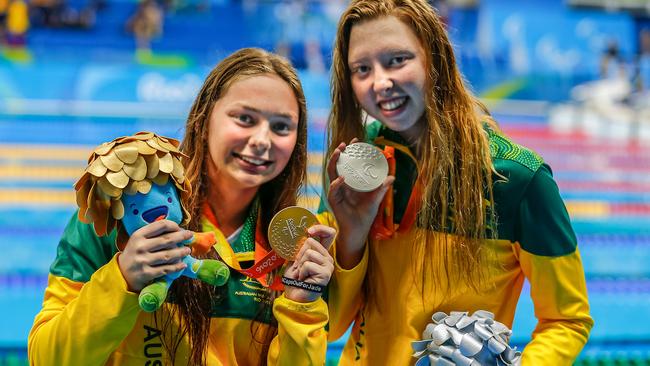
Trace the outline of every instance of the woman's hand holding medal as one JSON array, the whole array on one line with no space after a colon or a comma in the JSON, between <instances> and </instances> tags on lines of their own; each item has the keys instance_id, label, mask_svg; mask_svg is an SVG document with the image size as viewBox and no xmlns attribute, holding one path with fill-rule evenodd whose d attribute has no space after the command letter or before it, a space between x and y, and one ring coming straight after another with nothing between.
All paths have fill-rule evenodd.
<instances>
[{"instance_id":1,"label":"woman's hand holding medal","mask_svg":"<svg viewBox=\"0 0 650 366\"><path fill-rule=\"evenodd\" d=\"M334 270L334 261L328 250L336 235L336 231L332 228L324 225L320 225L314 215L309 211L303 208L294 206L283 209L274 216L269 226L268 238L271 246L277 254L289 261L281 281L285 284L285 295L288 299L298 302L311 302L317 300L328 283Z\"/></svg>"},{"instance_id":2,"label":"woman's hand holding medal","mask_svg":"<svg viewBox=\"0 0 650 366\"><path fill-rule=\"evenodd\" d=\"M355 138L348 145L341 143L334 151L330 157L327 167L330 184L328 195L328 202L338 224L339 234L337 253L338 262L344 268L348 269L354 267L361 259L363 252L365 241L383 198L395 179L393 176L388 176L388 165L381 151L372 145L360 142Z\"/></svg>"}]
</instances>

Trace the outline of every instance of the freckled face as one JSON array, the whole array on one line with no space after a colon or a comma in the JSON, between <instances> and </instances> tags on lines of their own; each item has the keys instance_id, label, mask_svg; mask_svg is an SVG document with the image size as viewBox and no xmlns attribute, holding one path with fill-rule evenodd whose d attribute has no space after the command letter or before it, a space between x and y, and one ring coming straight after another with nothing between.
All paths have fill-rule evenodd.
<instances>
[{"instance_id":1,"label":"freckled face","mask_svg":"<svg viewBox=\"0 0 650 366\"><path fill-rule=\"evenodd\" d=\"M239 189L246 188L256 188L278 176L286 166L296 145L299 116L299 107L294 92L288 84L275 74L264 74L236 80L215 104L210 117L208 146L210 159L209 173L214 183Z\"/></svg>"},{"instance_id":2,"label":"freckled face","mask_svg":"<svg viewBox=\"0 0 650 366\"><path fill-rule=\"evenodd\" d=\"M414 141L421 133L424 127L424 123L421 118L425 110L425 89L426 81L425 52L417 37L407 24L392 16L388 16L360 22L352 27L349 41L348 64L351 74L351 83L356 99L365 111L391 129L398 132L409 141Z\"/></svg>"}]
</instances>

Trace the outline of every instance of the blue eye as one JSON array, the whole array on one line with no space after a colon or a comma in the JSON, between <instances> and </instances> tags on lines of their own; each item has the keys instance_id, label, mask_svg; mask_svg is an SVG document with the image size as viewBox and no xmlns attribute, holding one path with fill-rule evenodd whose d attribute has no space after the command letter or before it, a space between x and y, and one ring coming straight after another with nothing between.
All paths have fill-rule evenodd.
<instances>
[{"instance_id":1,"label":"blue eye","mask_svg":"<svg viewBox=\"0 0 650 366\"><path fill-rule=\"evenodd\" d=\"M277 122L272 125L272 130L281 135L285 135L289 133L291 130L291 126L288 124L284 122Z\"/></svg>"},{"instance_id":2,"label":"blue eye","mask_svg":"<svg viewBox=\"0 0 650 366\"><path fill-rule=\"evenodd\" d=\"M168 203L172 203L172 201L173 201L171 197L168 197L167 199Z\"/></svg>"},{"instance_id":3,"label":"blue eye","mask_svg":"<svg viewBox=\"0 0 650 366\"><path fill-rule=\"evenodd\" d=\"M253 124L253 117L247 114L243 114L238 117L239 121L245 124Z\"/></svg>"},{"instance_id":4,"label":"blue eye","mask_svg":"<svg viewBox=\"0 0 650 366\"><path fill-rule=\"evenodd\" d=\"M140 212L136 209L133 210L133 215L138 215L139 213Z\"/></svg>"},{"instance_id":5,"label":"blue eye","mask_svg":"<svg viewBox=\"0 0 650 366\"><path fill-rule=\"evenodd\" d=\"M401 64L406 61L406 57L404 56L397 56L393 58L392 58L389 63L392 66Z\"/></svg>"},{"instance_id":6,"label":"blue eye","mask_svg":"<svg viewBox=\"0 0 650 366\"><path fill-rule=\"evenodd\" d=\"M351 73L354 74L364 74L366 73L371 69L367 66L363 65L359 65L351 68Z\"/></svg>"}]
</instances>

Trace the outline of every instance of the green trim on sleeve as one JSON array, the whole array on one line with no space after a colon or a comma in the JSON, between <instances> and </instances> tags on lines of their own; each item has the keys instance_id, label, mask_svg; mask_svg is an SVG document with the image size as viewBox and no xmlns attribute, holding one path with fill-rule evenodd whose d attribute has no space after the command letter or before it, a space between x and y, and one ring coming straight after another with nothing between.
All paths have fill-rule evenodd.
<instances>
[{"instance_id":1,"label":"green trim on sleeve","mask_svg":"<svg viewBox=\"0 0 650 366\"><path fill-rule=\"evenodd\" d=\"M60 240L58 245L56 258L50 268L50 273L53 275L66 278L73 281L82 282L87 282L95 271L110 261L113 256L118 252L115 243L116 230L115 230L107 236L101 237L97 236L91 224L81 223L78 218L76 211L68 223Z\"/></svg>"},{"instance_id":2,"label":"green trim on sleeve","mask_svg":"<svg viewBox=\"0 0 650 366\"><path fill-rule=\"evenodd\" d=\"M498 238L520 243L522 249L532 254L542 256L563 256L574 252L577 246L575 234L571 226L569 215L563 202L549 166L545 164L540 156L531 150L516 144L504 136L487 129L490 140L490 148L494 167L498 174L493 176L493 189L498 228Z\"/></svg>"},{"instance_id":3,"label":"green trim on sleeve","mask_svg":"<svg viewBox=\"0 0 650 366\"><path fill-rule=\"evenodd\" d=\"M537 154L531 150L517 144L513 142L504 136L497 133L488 128L487 130L489 137L489 143L491 155L494 159L501 159L514 161L526 167L530 170L534 172L543 164L543 159Z\"/></svg>"}]
</instances>

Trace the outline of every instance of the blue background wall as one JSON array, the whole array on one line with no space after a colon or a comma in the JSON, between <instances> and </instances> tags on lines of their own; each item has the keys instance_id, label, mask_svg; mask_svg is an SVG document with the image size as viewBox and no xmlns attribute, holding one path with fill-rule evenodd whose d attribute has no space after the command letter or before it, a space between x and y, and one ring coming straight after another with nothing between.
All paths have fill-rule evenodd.
<instances>
[{"instance_id":1,"label":"blue background wall","mask_svg":"<svg viewBox=\"0 0 650 366\"><path fill-rule=\"evenodd\" d=\"M207 12L181 10L166 16L164 35L153 42L154 54L144 58L133 54L133 38L123 31L124 22L136 6L132 1L110 1L92 30L31 29L26 50L0 49L0 254L0 310L11 315L0 317L0 362L23 362L26 339L32 320L39 308L49 266L64 225L75 209L72 188L93 145L144 129L177 138L182 137L183 120L202 81L212 67L227 53L241 46L273 47L280 41L290 43L293 63L306 68L309 63L304 56L304 39L319 41L323 60L328 63L337 9L313 2L293 18L296 24L285 30L276 16L288 10L277 8L277 2L259 2L256 7L244 7L240 2L214 1ZM628 141L597 140L580 134L560 134L549 128L545 112L497 110L497 118L516 141L535 149L551 164L578 234L596 326L581 360L650 360L650 233L650 146ZM607 40L616 39L625 58L630 59L636 51L638 29L649 23L626 14L570 9L560 1L486 0L475 10L455 9L449 15L449 31L456 47L459 64L475 92L488 99L527 100L549 104L566 100L573 85L596 78L599 58ZM301 70L310 112L310 151L315 162L320 159L323 147L323 126L329 107L328 74ZM526 291L521 298L515 321L513 343L526 344L536 320ZM318 165L312 163L306 205L313 205L318 199ZM341 342L331 345L331 358L335 360Z\"/></svg>"}]
</instances>

